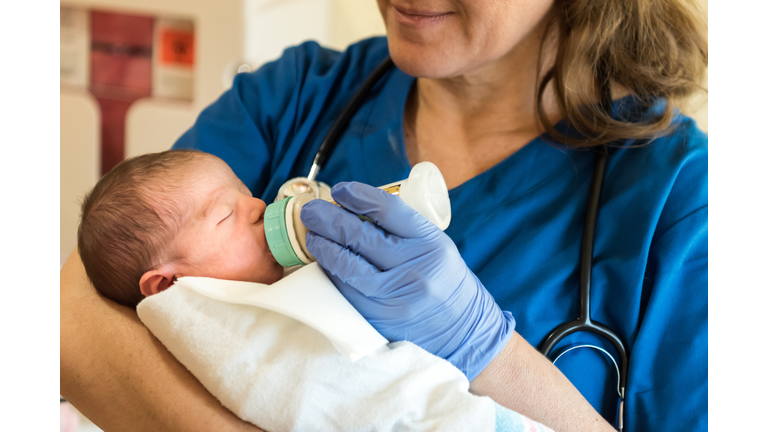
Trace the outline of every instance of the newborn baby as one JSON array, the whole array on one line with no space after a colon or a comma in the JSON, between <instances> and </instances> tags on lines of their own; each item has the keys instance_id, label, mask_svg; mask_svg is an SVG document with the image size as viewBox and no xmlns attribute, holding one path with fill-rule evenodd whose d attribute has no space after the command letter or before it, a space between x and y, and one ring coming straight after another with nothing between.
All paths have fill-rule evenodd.
<instances>
[{"instance_id":1,"label":"newborn baby","mask_svg":"<svg viewBox=\"0 0 768 432\"><path fill-rule=\"evenodd\" d=\"M263 225L265 202L254 197L224 161L210 154L195 151L178 150L140 156L123 162L102 178L84 200L77 244L87 275L100 294L116 302L134 308L146 298L138 310L142 320L178 360L184 364L222 404L243 419L272 432L284 430L442 430L508 431L549 430L543 426L488 399L470 394L466 376L447 361L437 357L408 342L394 342L354 362L339 354L328 340L313 329L283 315L258 308L223 303L199 295L183 287L171 288L179 277L193 276L271 284L282 278L284 271L269 252ZM328 284L337 291L320 270L310 280Z\"/></svg>"},{"instance_id":2,"label":"newborn baby","mask_svg":"<svg viewBox=\"0 0 768 432\"><path fill-rule=\"evenodd\" d=\"M121 163L102 178L84 200L78 235L78 247L87 275L100 294L116 302L134 308L143 298L160 292L171 286L177 278L184 276L199 276L270 284L282 278L283 269L271 255L265 237L263 219L266 203L252 195L225 162L215 156L197 151L179 150L138 156Z\"/></svg>"}]
</instances>

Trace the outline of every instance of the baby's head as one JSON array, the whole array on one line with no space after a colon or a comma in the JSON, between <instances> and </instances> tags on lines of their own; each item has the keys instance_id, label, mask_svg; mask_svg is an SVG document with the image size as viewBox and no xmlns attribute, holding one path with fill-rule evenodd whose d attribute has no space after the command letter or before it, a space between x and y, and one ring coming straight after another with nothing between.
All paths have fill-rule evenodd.
<instances>
[{"instance_id":1,"label":"baby's head","mask_svg":"<svg viewBox=\"0 0 768 432\"><path fill-rule=\"evenodd\" d=\"M177 278L184 276L198 276L265 283L273 283L282 276L283 269L269 252L263 226L263 217L266 206L262 200L255 198L224 161L212 155L196 151L177 150L144 155L124 161L104 176L84 199L78 235L78 249L88 277L101 294L123 305L134 307L145 297L162 291L172 285Z\"/></svg>"}]
</instances>

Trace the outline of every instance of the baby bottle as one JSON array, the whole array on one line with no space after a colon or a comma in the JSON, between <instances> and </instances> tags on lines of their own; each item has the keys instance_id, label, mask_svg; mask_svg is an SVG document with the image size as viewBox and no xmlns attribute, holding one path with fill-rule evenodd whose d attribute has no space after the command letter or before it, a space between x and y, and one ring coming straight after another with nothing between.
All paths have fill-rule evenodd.
<instances>
[{"instance_id":1,"label":"baby bottle","mask_svg":"<svg viewBox=\"0 0 768 432\"><path fill-rule=\"evenodd\" d=\"M300 220L301 208L308 202L316 198L307 192L299 195L283 199L267 206L264 217L264 224L267 242L272 253L279 264L285 267L308 264L316 260L306 248L306 237L308 230ZM385 185L379 188L391 194L399 196L404 202L442 230L448 227L451 217L450 202L446 184L442 175L438 168L430 162L421 162L413 167L407 179Z\"/></svg>"}]
</instances>

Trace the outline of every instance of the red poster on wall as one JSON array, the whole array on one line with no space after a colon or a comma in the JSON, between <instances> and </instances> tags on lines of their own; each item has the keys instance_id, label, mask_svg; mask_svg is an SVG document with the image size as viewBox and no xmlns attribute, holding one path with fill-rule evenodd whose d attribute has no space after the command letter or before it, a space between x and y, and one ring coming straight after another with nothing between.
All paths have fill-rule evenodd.
<instances>
[{"instance_id":1,"label":"red poster on wall","mask_svg":"<svg viewBox=\"0 0 768 432\"><path fill-rule=\"evenodd\" d=\"M86 85L99 104L101 115L102 176L125 158L125 125L126 115L130 107L136 100L147 97L185 101L192 101L194 86L195 42L193 20L122 13L99 10L78 10L74 12L62 7L62 83L70 85ZM83 40L80 57L75 56L77 44ZM80 33L76 32L78 23L82 23ZM83 64L76 69L78 57Z\"/></svg>"},{"instance_id":2,"label":"red poster on wall","mask_svg":"<svg viewBox=\"0 0 768 432\"><path fill-rule=\"evenodd\" d=\"M96 98L101 109L102 123L101 141L102 149L102 175L107 172L124 159L125 135L125 117L130 105L139 98L150 96L152 91L152 47L154 18L150 16L134 15L102 11L91 10L91 80L89 89Z\"/></svg>"}]
</instances>

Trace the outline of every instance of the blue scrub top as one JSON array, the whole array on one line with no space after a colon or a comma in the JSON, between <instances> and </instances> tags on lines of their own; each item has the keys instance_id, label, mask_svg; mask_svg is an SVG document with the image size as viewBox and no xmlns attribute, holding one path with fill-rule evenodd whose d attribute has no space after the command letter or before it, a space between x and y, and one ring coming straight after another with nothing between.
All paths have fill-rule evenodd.
<instances>
[{"instance_id":1,"label":"blue scrub top","mask_svg":"<svg viewBox=\"0 0 768 432\"><path fill-rule=\"evenodd\" d=\"M629 141L642 147L611 149L597 223L593 269L592 318L612 328L626 342L630 357L625 419L627 431L707 430L708 367L707 363L708 199L707 135L700 131L693 120L681 115L676 118L674 133L651 142ZM557 144L546 135L535 139L494 167L450 191L453 216L447 231L467 263L503 309L514 313L519 334L536 347L554 327L579 316L578 262L585 208L594 160L594 150L574 150ZM281 58L252 73L236 75L232 88L201 113L195 125L178 140L174 148L195 148L214 154L226 161L255 195L271 203L283 182L297 176L306 176L323 137L360 84L388 54L386 38L373 38L354 45L342 54L309 42L287 50ZM404 106L414 78L394 68L375 86L353 119L318 179L332 185L341 181L358 181L377 186L406 178L411 168L405 153L402 122ZM617 416L616 370L608 357L593 349L579 349L564 355L556 364L587 399L612 424ZM628 97L614 102L615 115L639 120L661 109L663 102L645 111ZM611 344L584 332L567 337L555 350L555 355L571 346L588 342L614 352Z\"/></svg>"}]
</instances>

